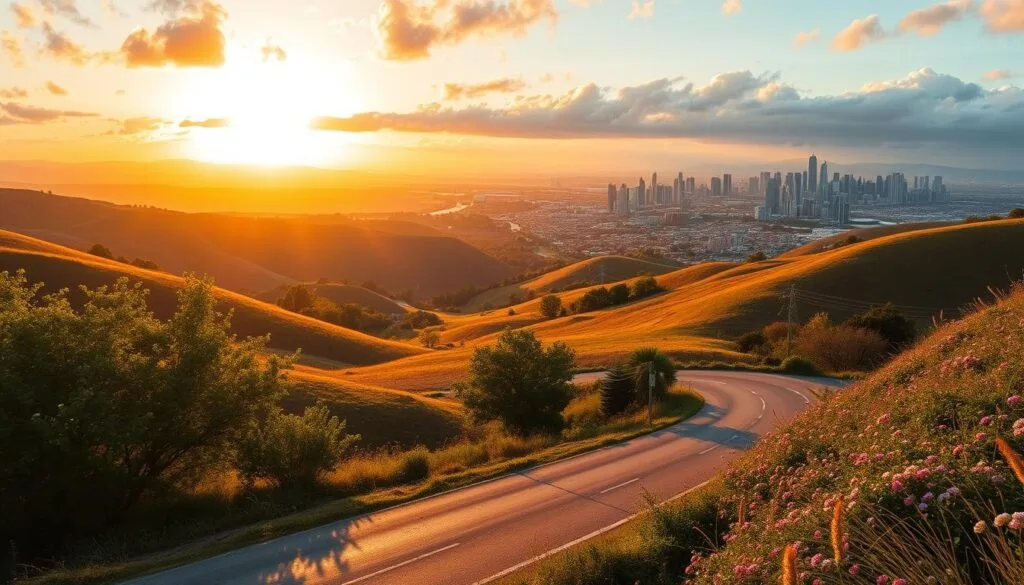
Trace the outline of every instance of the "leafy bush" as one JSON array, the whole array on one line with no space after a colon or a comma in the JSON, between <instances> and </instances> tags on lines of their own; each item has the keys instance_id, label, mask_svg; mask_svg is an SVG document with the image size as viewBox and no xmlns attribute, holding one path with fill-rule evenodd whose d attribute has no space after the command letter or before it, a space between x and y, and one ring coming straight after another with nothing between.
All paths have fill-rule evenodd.
<instances>
[{"instance_id":1,"label":"leafy bush","mask_svg":"<svg viewBox=\"0 0 1024 585\"><path fill-rule=\"evenodd\" d=\"M749 353L765 345L766 343L766 338L763 332L759 331L755 331L744 334L735 341L740 352Z\"/></svg>"},{"instance_id":2,"label":"leafy bush","mask_svg":"<svg viewBox=\"0 0 1024 585\"><path fill-rule=\"evenodd\" d=\"M604 287L598 287L588 291L578 300L573 305L574 311L578 313L585 313L600 310L608 307L612 305L610 291Z\"/></svg>"},{"instance_id":3,"label":"leafy bush","mask_svg":"<svg viewBox=\"0 0 1024 585\"><path fill-rule=\"evenodd\" d=\"M444 324L443 320L435 314L427 311L418 310L414 312L406 314L403 320L403 325L408 328L420 330L429 327L440 326Z\"/></svg>"},{"instance_id":4,"label":"leafy bush","mask_svg":"<svg viewBox=\"0 0 1024 585\"><path fill-rule=\"evenodd\" d=\"M422 345L430 349L436 348L440 341L440 331L436 328L428 328L421 331L418 338Z\"/></svg>"},{"instance_id":5,"label":"leafy bush","mask_svg":"<svg viewBox=\"0 0 1024 585\"><path fill-rule=\"evenodd\" d=\"M85 300L76 311L64 292L40 298L40 285L29 285L23 271L15 275L0 272L0 462L0 542L9 543L30 559L53 552L69 539L95 533L98 529L123 522L144 496L186 489L208 472L228 462L233 447L253 419L275 408L280 393L279 372L284 362L261 354L267 340L260 338L236 342L229 332L229 319L216 312L211 282L189 277L178 295L178 310L168 322L158 321L146 308L147 291L122 279L112 286L80 290Z\"/></svg>"},{"instance_id":6,"label":"leafy bush","mask_svg":"<svg viewBox=\"0 0 1024 585\"><path fill-rule=\"evenodd\" d=\"M763 251L758 250L747 257L746 262L751 263L763 262L768 259L766 255Z\"/></svg>"},{"instance_id":7,"label":"leafy bush","mask_svg":"<svg viewBox=\"0 0 1024 585\"><path fill-rule=\"evenodd\" d=\"M808 326L802 330L796 345L796 350L798 354L806 357L823 370L832 372L865 371L873 369L882 363L889 354L889 343L876 332L846 325L824 327Z\"/></svg>"},{"instance_id":8,"label":"leafy bush","mask_svg":"<svg viewBox=\"0 0 1024 585\"><path fill-rule=\"evenodd\" d=\"M664 290L657 282L655 278L651 276L645 276L635 281L632 286L632 298L636 300L642 299L661 292Z\"/></svg>"},{"instance_id":9,"label":"leafy bush","mask_svg":"<svg viewBox=\"0 0 1024 585\"><path fill-rule=\"evenodd\" d=\"M562 411L568 404L573 392L570 382L575 364L575 353L565 344L559 341L545 349L531 330L505 330L499 337L495 345L476 349L470 363L470 381L456 387L456 391L475 418L483 420L500 420L510 432L522 435L534 432L558 432L564 425Z\"/></svg>"},{"instance_id":10,"label":"leafy bush","mask_svg":"<svg viewBox=\"0 0 1024 585\"><path fill-rule=\"evenodd\" d=\"M610 287L609 292L610 300L613 305L620 305L630 301L631 292L630 287L624 283L620 283Z\"/></svg>"},{"instance_id":11,"label":"leafy bush","mask_svg":"<svg viewBox=\"0 0 1024 585\"><path fill-rule=\"evenodd\" d=\"M1024 208L1013 208L1008 214L1008 218L1013 219L1019 219L1024 218Z\"/></svg>"},{"instance_id":12,"label":"leafy bush","mask_svg":"<svg viewBox=\"0 0 1024 585\"><path fill-rule=\"evenodd\" d=\"M298 313L313 307L315 302L315 295L306 287L302 285L296 285L287 289L284 295L277 303L281 308Z\"/></svg>"},{"instance_id":13,"label":"leafy bush","mask_svg":"<svg viewBox=\"0 0 1024 585\"><path fill-rule=\"evenodd\" d=\"M268 415L262 423L253 425L239 444L237 458L237 467L242 476L251 482L258 479L264 479L286 488L310 488L319 484L326 474L338 466L343 456L359 437L345 434L345 422L331 416L326 404L319 403L306 408L302 416L285 414L275 410Z\"/></svg>"},{"instance_id":14,"label":"leafy bush","mask_svg":"<svg viewBox=\"0 0 1024 585\"><path fill-rule=\"evenodd\" d=\"M611 417L623 413L634 403L636 395L635 381L632 372L622 365L617 365L608 372L601 382L600 390L601 404L601 412L606 417Z\"/></svg>"},{"instance_id":15,"label":"leafy bush","mask_svg":"<svg viewBox=\"0 0 1024 585\"><path fill-rule=\"evenodd\" d=\"M821 371L814 363L807 359L799 356L792 356L782 361L781 368L784 372L792 374L812 376L817 376L821 375Z\"/></svg>"},{"instance_id":16,"label":"leafy bush","mask_svg":"<svg viewBox=\"0 0 1024 585\"><path fill-rule=\"evenodd\" d=\"M560 297L553 294L549 294L542 298L540 302L540 311L543 316L548 319L553 319L558 317L562 310L562 302Z\"/></svg>"},{"instance_id":17,"label":"leafy bush","mask_svg":"<svg viewBox=\"0 0 1024 585\"><path fill-rule=\"evenodd\" d=\"M880 335L896 349L902 348L914 341L917 335L915 323L903 316L892 304L887 304L873 307L863 314L855 316L846 321L846 325L873 331Z\"/></svg>"},{"instance_id":18,"label":"leafy bush","mask_svg":"<svg viewBox=\"0 0 1024 585\"><path fill-rule=\"evenodd\" d=\"M105 246L101 244L94 244L88 251L89 254L103 258L113 260L114 256L111 250Z\"/></svg>"}]
</instances>

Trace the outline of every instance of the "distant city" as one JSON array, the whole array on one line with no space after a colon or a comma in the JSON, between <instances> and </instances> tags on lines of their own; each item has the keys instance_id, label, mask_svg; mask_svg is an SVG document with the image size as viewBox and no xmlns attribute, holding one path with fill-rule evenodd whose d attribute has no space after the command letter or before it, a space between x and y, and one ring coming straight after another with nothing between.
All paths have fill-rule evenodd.
<instances>
[{"instance_id":1,"label":"distant city","mask_svg":"<svg viewBox=\"0 0 1024 585\"><path fill-rule=\"evenodd\" d=\"M649 186L642 177L636 187L608 185L607 209L609 213L627 217L648 208L678 206L683 211L694 198L745 196L762 198L764 203L754 208L754 218L764 222L787 219L804 219L839 226L850 225L850 204L869 205L921 205L950 202L950 193L940 176L914 177L912 184L901 171L868 178L835 172L830 175L827 161L818 162L818 157L813 154L809 157L807 170L787 172L784 178L781 172L763 172L748 179L745 186L735 187L732 174L711 178L710 183L697 186L695 177L685 177L682 172L672 179L672 185L659 183L658 174L653 172ZM676 219L667 211L664 222L673 223Z\"/></svg>"}]
</instances>

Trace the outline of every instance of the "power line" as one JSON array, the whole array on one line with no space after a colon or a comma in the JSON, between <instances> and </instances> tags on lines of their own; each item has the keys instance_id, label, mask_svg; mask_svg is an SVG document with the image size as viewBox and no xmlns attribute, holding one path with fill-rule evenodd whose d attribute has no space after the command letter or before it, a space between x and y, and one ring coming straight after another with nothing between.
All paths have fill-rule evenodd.
<instances>
[{"instance_id":1,"label":"power line","mask_svg":"<svg viewBox=\"0 0 1024 585\"><path fill-rule=\"evenodd\" d=\"M852 312L865 311L881 305L890 304L898 311L912 317L927 318L942 313L962 313L961 309L948 309L929 307L872 302L803 290L798 290L794 285L784 298L790 298L791 304L798 300L807 304L821 308Z\"/></svg>"}]
</instances>

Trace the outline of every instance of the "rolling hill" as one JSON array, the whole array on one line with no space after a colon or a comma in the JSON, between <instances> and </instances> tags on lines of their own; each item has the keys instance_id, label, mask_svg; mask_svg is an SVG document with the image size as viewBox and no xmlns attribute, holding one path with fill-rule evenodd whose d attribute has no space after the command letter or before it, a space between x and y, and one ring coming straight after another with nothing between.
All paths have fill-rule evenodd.
<instances>
[{"instance_id":1,"label":"rolling hill","mask_svg":"<svg viewBox=\"0 0 1024 585\"><path fill-rule=\"evenodd\" d=\"M739 265L719 264L686 268L658 278L669 291L639 302L595 312L545 321L540 315L537 299L515 306L513 316L504 311L449 317L444 339L457 345L448 351L430 353L379 366L351 370L352 379L413 390L442 387L461 377L473 347L491 342L494 335L507 327L531 327L542 339L566 341L577 350L582 366L604 366L639 346L656 345L680 359L751 359L737 352L729 339L781 318L785 294L795 288L798 292L797 313L803 320L823 310L839 321L874 304L893 302L927 330L935 316L956 317L964 305L981 296L988 296L989 287L1005 288L1024 273L1024 219L914 230L819 253ZM560 295L567 304L584 293L583 289Z\"/></svg>"},{"instance_id":2,"label":"rolling hill","mask_svg":"<svg viewBox=\"0 0 1024 585\"><path fill-rule=\"evenodd\" d=\"M232 329L238 336L257 336L271 334L270 347L289 352L301 348L304 353L346 364L373 364L424 353L422 349L409 345L384 340L302 316L218 287L215 291L222 311L233 311ZM161 318L170 317L176 305L176 292L184 282L182 278L155 271L141 269L9 232L0 231L0 272L24 269L31 282L45 282L47 292L65 288L71 289L73 297L79 285L94 287L109 284L122 277L139 282L150 291L149 302L151 310Z\"/></svg>"},{"instance_id":3,"label":"rolling hill","mask_svg":"<svg viewBox=\"0 0 1024 585\"><path fill-rule=\"evenodd\" d=\"M513 275L516 271L464 242L413 223L393 221L354 221L332 216L312 216L299 218L247 217L222 214L192 214L50 195L35 191L0 189L0 229L6 229L81 250L101 242L117 255L154 261L168 272L179 274L187 271L214 276L222 287L244 292L268 290L279 285L315 281L321 278L358 282L373 281L387 289L397 291L411 290L423 298L473 287L483 287Z\"/></svg>"},{"instance_id":4,"label":"rolling hill","mask_svg":"<svg viewBox=\"0 0 1024 585\"><path fill-rule=\"evenodd\" d=\"M393 300L378 293L361 286L332 283L304 283L306 287L317 296L326 298L338 304L355 304L387 315L402 314L408 311L406 307ZM258 299L268 303L275 304L285 293L288 287L283 286L255 295Z\"/></svg>"},{"instance_id":5,"label":"rolling hill","mask_svg":"<svg viewBox=\"0 0 1024 585\"><path fill-rule=\"evenodd\" d=\"M613 283L629 279L642 274L658 275L673 271L677 267L644 260L620 256L602 256L584 260L550 272L524 282L486 291L471 300L462 309L466 311L474 312L507 305L512 296L522 299L552 291L561 291L604 282Z\"/></svg>"},{"instance_id":6,"label":"rolling hill","mask_svg":"<svg viewBox=\"0 0 1024 585\"><path fill-rule=\"evenodd\" d=\"M866 241L882 237L914 231L951 226L952 222L935 222L906 223L904 224L877 226L850 230L811 242L800 247L780 255L779 258L792 258L805 255L812 254L831 249L851 237Z\"/></svg>"}]
</instances>

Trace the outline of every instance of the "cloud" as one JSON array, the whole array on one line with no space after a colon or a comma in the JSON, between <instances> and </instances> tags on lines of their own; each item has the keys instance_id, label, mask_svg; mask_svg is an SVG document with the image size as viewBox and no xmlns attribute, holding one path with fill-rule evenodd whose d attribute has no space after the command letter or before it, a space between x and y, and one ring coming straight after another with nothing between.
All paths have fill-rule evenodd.
<instances>
[{"instance_id":1,"label":"cloud","mask_svg":"<svg viewBox=\"0 0 1024 585\"><path fill-rule=\"evenodd\" d=\"M164 126L172 122L160 118L150 117L136 117L128 119L122 121L120 129L115 133L126 136L153 132L159 130Z\"/></svg>"},{"instance_id":2,"label":"cloud","mask_svg":"<svg viewBox=\"0 0 1024 585\"><path fill-rule=\"evenodd\" d=\"M40 52L48 55L57 60L64 60L76 65L83 65L93 57L83 47L77 44L64 34L55 30L49 22L43 22L42 28L44 37L44 43Z\"/></svg>"},{"instance_id":3,"label":"cloud","mask_svg":"<svg viewBox=\"0 0 1024 585\"><path fill-rule=\"evenodd\" d=\"M742 10L742 0L724 0L721 9L722 13L726 15L739 14Z\"/></svg>"},{"instance_id":4,"label":"cloud","mask_svg":"<svg viewBox=\"0 0 1024 585\"><path fill-rule=\"evenodd\" d=\"M20 28L30 28L35 26L37 21L34 11L27 5L16 2L10 3L10 8L14 15L16 25Z\"/></svg>"},{"instance_id":5,"label":"cloud","mask_svg":"<svg viewBox=\"0 0 1024 585\"><path fill-rule=\"evenodd\" d=\"M13 67L17 68L24 67L25 61L20 39L12 35L6 31L0 31L0 50L7 58Z\"/></svg>"},{"instance_id":6,"label":"cloud","mask_svg":"<svg viewBox=\"0 0 1024 585\"><path fill-rule=\"evenodd\" d=\"M0 98L7 99L19 99L27 97L28 93L24 88L18 87L11 87L9 88L0 88Z\"/></svg>"},{"instance_id":7,"label":"cloud","mask_svg":"<svg viewBox=\"0 0 1024 585\"><path fill-rule=\"evenodd\" d=\"M520 79L506 78L478 84L467 84L447 83L444 87L444 99L447 101L456 101L462 99L472 99L481 97L489 93L515 93L527 87L526 83Z\"/></svg>"},{"instance_id":8,"label":"cloud","mask_svg":"<svg viewBox=\"0 0 1024 585\"><path fill-rule=\"evenodd\" d=\"M52 16L59 15L79 25L91 27L96 26L91 20L82 15L77 6L75 0L37 0L47 14Z\"/></svg>"},{"instance_id":9,"label":"cloud","mask_svg":"<svg viewBox=\"0 0 1024 585\"><path fill-rule=\"evenodd\" d=\"M865 18L855 20L835 37L832 44L834 50L843 52L856 51L868 43L884 39L886 34L881 25L879 15L873 14Z\"/></svg>"},{"instance_id":10,"label":"cloud","mask_svg":"<svg viewBox=\"0 0 1024 585\"><path fill-rule=\"evenodd\" d=\"M205 0L152 0L144 7L149 11L166 14L172 18L184 13L192 13L199 12Z\"/></svg>"},{"instance_id":11,"label":"cloud","mask_svg":"<svg viewBox=\"0 0 1024 585\"><path fill-rule=\"evenodd\" d=\"M178 67L220 67L225 61L225 37L220 27L227 14L221 6L207 0L194 12L173 19L161 25L152 34L145 29L137 29L125 40L121 48L121 53L128 67L161 67L169 64Z\"/></svg>"},{"instance_id":12,"label":"cloud","mask_svg":"<svg viewBox=\"0 0 1024 585\"><path fill-rule=\"evenodd\" d=\"M382 0L376 31L380 40L382 57L389 60L406 61L428 58L435 46L451 46L459 44L470 38L504 35L523 35L532 26L545 19L555 25L559 17L552 0L431 0L426 5L413 0Z\"/></svg>"},{"instance_id":13,"label":"cloud","mask_svg":"<svg viewBox=\"0 0 1024 585\"><path fill-rule=\"evenodd\" d=\"M984 0L981 6L981 13L987 24L989 30L993 32L1002 33L1020 32L1024 31L1024 0Z\"/></svg>"},{"instance_id":14,"label":"cloud","mask_svg":"<svg viewBox=\"0 0 1024 585\"><path fill-rule=\"evenodd\" d=\"M101 7L106 14L120 18L127 18L129 15L123 10L112 0L101 0Z\"/></svg>"},{"instance_id":15,"label":"cloud","mask_svg":"<svg viewBox=\"0 0 1024 585\"><path fill-rule=\"evenodd\" d=\"M629 20L634 20L638 18L649 18L653 16L655 8L655 0L632 0L632 9L627 18Z\"/></svg>"},{"instance_id":16,"label":"cloud","mask_svg":"<svg viewBox=\"0 0 1024 585\"><path fill-rule=\"evenodd\" d=\"M387 131L527 138L672 138L705 140L728 143L783 144L815 144L823 146L906 146L939 145L967 149L1001 148L1024 156L1024 93L1018 89L987 92L975 84L922 68L901 79L871 83L855 91L829 96L806 97L773 74L756 75L748 71L726 73L699 87L680 79L661 79L642 85L613 90L587 84L562 95L535 95L518 97L502 109L476 105L459 108L430 103L407 113L366 112L342 118L323 117L312 122L315 129L351 132Z\"/></svg>"},{"instance_id":17,"label":"cloud","mask_svg":"<svg viewBox=\"0 0 1024 585\"><path fill-rule=\"evenodd\" d=\"M51 81L47 81L45 88L50 94L57 96L64 96L68 95L68 91L64 88Z\"/></svg>"},{"instance_id":18,"label":"cloud","mask_svg":"<svg viewBox=\"0 0 1024 585\"><path fill-rule=\"evenodd\" d=\"M62 121L68 118L89 117L97 116L99 114L86 112L49 109L9 102L1 102L0 107L0 114L7 114L0 119L0 123L9 124L39 124Z\"/></svg>"},{"instance_id":19,"label":"cloud","mask_svg":"<svg viewBox=\"0 0 1024 585\"><path fill-rule=\"evenodd\" d=\"M267 42L261 49L262 57L264 63L274 60L281 62L286 61L288 57L287 52L281 47L277 45L271 44L269 38Z\"/></svg>"},{"instance_id":20,"label":"cloud","mask_svg":"<svg viewBox=\"0 0 1024 585\"><path fill-rule=\"evenodd\" d=\"M230 127L230 119L226 118L212 118L208 119L195 121L186 119L179 123L179 128L203 128L210 129Z\"/></svg>"},{"instance_id":21,"label":"cloud","mask_svg":"<svg viewBox=\"0 0 1024 585\"><path fill-rule=\"evenodd\" d=\"M1015 76L1010 70L1002 69L997 69L987 72L983 77L984 79L990 81L995 81L1009 79Z\"/></svg>"},{"instance_id":22,"label":"cloud","mask_svg":"<svg viewBox=\"0 0 1024 585\"><path fill-rule=\"evenodd\" d=\"M796 47L802 47L817 40L820 36L820 29L814 29L814 30L803 32L798 32L793 41Z\"/></svg>"},{"instance_id":23,"label":"cloud","mask_svg":"<svg viewBox=\"0 0 1024 585\"><path fill-rule=\"evenodd\" d=\"M904 32L915 32L920 36L933 36L949 23L962 19L964 15L973 9L973 0L950 0L944 3L936 4L929 7L912 11L899 22L899 31Z\"/></svg>"}]
</instances>

